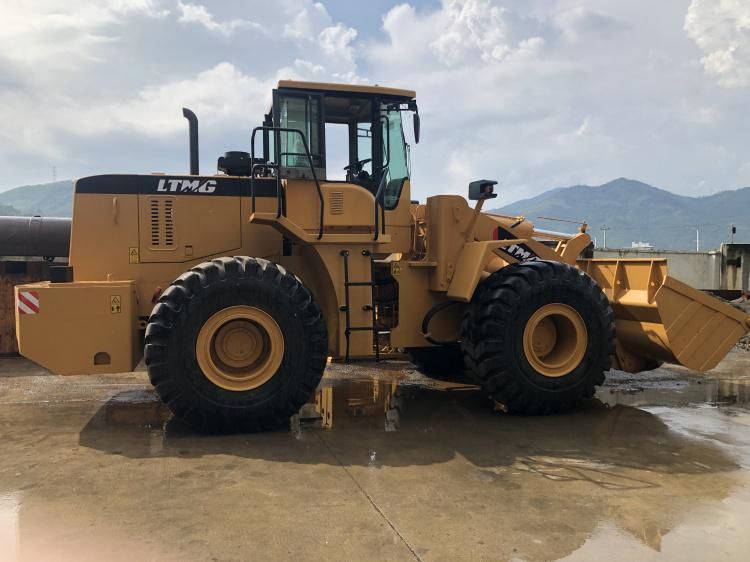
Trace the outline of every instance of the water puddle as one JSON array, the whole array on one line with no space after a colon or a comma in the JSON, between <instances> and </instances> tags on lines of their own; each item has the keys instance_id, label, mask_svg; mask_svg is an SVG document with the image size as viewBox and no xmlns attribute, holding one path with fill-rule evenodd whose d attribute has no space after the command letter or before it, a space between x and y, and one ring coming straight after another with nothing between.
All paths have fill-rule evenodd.
<instances>
[{"instance_id":1,"label":"water puddle","mask_svg":"<svg viewBox=\"0 0 750 562\"><path fill-rule=\"evenodd\" d=\"M750 402L750 381L743 379L720 379L702 376L677 374L666 369L660 369L651 373L632 375L621 372L609 372L605 385L597 390L596 397L604 403L612 405L619 404L640 407L667 407L678 408L694 406L709 406L721 409L732 408L747 409Z\"/></svg>"},{"instance_id":2,"label":"water puddle","mask_svg":"<svg viewBox=\"0 0 750 562\"><path fill-rule=\"evenodd\" d=\"M73 506L80 510L78 539L92 544L89 522L111 524L115 531L106 540L117 546L130 537L154 537L152 520L169 512L182 524L161 526L152 546L207 559L224 547L219 558L240 559L247 553L235 551L238 536L252 536L257 551L259 537L267 537L271 549L282 536L285 557L303 558L319 545L314 557L336 558L329 546L348 559L367 559L366 553L342 550L352 546L351 536L374 537L375 553L403 538L425 557L553 560L578 552L594 561L609 556L615 544L623 559L687 558L708 559L723 543L744 552L742 522L750 512L750 440L746 436L750 418L747 386L743 382L687 376L666 369L645 375L612 374L597 396L575 412L558 416L525 417L506 414L479 389L463 381L437 381L424 378L404 363L330 367L316 392L283 429L258 434L202 435L176 420L149 387L118 391L102 405L91 401L44 407L53 421L76 428L79 446L71 456L68 435L52 436L43 454L55 453L59 463L17 461L27 472L5 488L23 494L23 505L0 494L0 544L17 542L20 521L21 544L36 545L55 517L71 528L70 518L57 516ZM206 516L221 513L204 545ZM16 458L32 448L19 448ZM157 554L140 558L167 559ZM398 559L401 553L381 557Z\"/></svg>"},{"instance_id":3,"label":"water puddle","mask_svg":"<svg viewBox=\"0 0 750 562\"><path fill-rule=\"evenodd\" d=\"M340 450L357 449L357 454L347 462L370 466L425 464L447 461L459 453L480 465L513 464L523 458L522 466L549 469L540 458L565 452L566 458L584 458L594 453L597 462L669 471L697 472L729 470L750 461L746 449L738 460L718 453L716 447L694 447L690 439L705 437L706 431L696 429L712 427L700 408L737 415L747 410L749 388L741 382L658 374L649 378L615 373L593 399L574 412L559 416L524 417L504 414L480 389L464 382L437 381L423 378L410 369L385 366L352 371L349 366L330 370L313 396L290 421L288 428L263 434L212 436L200 435L174 418L151 389L118 393L101 408L80 434L81 445L131 457L177 456L186 457L228 453L279 460L305 459L326 462ZM737 442L733 439L725 440L717 429L716 441ZM667 422L672 415L672 424L685 430L676 432ZM679 452L689 447L693 454L687 456Z\"/></svg>"},{"instance_id":4,"label":"water puddle","mask_svg":"<svg viewBox=\"0 0 750 562\"><path fill-rule=\"evenodd\" d=\"M503 409L502 405L494 403L478 388L459 375L455 381L427 379L401 363L363 366L339 365L332 366L311 398L290 421L291 433L296 435L308 429L340 430L363 429L391 432L399 431L406 410L410 423L428 420L436 424L434 412L445 409L461 409L462 415L476 418L497 417ZM598 389L596 396L578 411L566 416L594 415L618 406L641 408L682 408L702 406L726 411L745 410L750 406L750 384L745 380L723 380L704 377L679 375L664 368L651 373L636 376L620 372L610 372L605 385ZM161 431L171 428L178 433L189 433L162 403L152 389L124 391L113 396L101 409L89 425L93 427L138 428ZM515 416L504 416L515 424L534 419Z\"/></svg>"}]
</instances>

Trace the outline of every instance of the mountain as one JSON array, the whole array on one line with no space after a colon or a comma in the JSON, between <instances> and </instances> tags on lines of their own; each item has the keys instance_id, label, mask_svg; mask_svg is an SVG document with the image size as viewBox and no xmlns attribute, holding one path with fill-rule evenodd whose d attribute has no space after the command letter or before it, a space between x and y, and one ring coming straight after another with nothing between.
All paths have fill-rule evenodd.
<instances>
[{"instance_id":1,"label":"mountain","mask_svg":"<svg viewBox=\"0 0 750 562\"><path fill-rule=\"evenodd\" d=\"M696 229L700 235L700 249L717 249L721 243L729 241L731 224L735 224L737 231L735 242L750 242L750 187L702 197L690 197L679 195L633 180L620 178L599 186L580 185L554 189L532 198L515 202L494 211L501 214L524 215L540 229L574 233L576 226L568 223L538 219L544 217L588 222L590 236L596 237L599 246L603 245L602 226L607 225L607 247L630 247L632 242L647 242L660 249L691 250L696 249Z\"/></svg>"},{"instance_id":2,"label":"mountain","mask_svg":"<svg viewBox=\"0 0 750 562\"><path fill-rule=\"evenodd\" d=\"M23 214L19 210L12 206L0 204L0 216L19 216Z\"/></svg>"},{"instance_id":3,"label":"mountain","mask_svg":"<svg viewBox=\"0 0 750 562\"><path fill-rule=\"evenodd\" d=\"M735 224L737 228L736 242L750 242L750 187L702 197L689 197L675 194L634 180L620 178L599 186L580 185L554 188L535 197L510 204L494 211L503 214L525 216L541 229L573 233L577 227L569 223L537 219L541 216L588 222L590 236L596 237L599 247L603 244L602 225L608 226L607 247L630 247L632 242L647 242L660 249L694 250L696 246L696 229L700 232L700 249L714 249L730 239L730 225ZM0 193L0 214L21 214L66 217L71 216L73 181L67 180L53 183L20 187Z\"/></svg>"},{"instance_id":4,"label":"mountain","mask_svg":"<svg viewBox=\"0 0 750 562\"><path fill-rule=\"evenodd\" d=\"M0 207L4 205L11 206L17 210L16 214L31 215L38 215L52 217L68 217L72 216L73 180L64 180L46 184L22 186L0 193Z\"/></svg>"}]
</instances>

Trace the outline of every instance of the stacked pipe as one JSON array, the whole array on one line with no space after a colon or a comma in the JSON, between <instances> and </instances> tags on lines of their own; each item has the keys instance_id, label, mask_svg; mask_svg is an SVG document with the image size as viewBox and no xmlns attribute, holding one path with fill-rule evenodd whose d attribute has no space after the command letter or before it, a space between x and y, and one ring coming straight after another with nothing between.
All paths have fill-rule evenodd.
<instances>
[{"instance_id":1,"label":"stacked pipe","mask_svg":"<svg viewBox=\"0 0 750 562\"><path fill-rule=\"evenodd\" d=\"M2 216L0 220L0 256L36 257L51 258L69 256L69 250L71 227L71 219L67 218Z\"/></svg>"}]
</instances>

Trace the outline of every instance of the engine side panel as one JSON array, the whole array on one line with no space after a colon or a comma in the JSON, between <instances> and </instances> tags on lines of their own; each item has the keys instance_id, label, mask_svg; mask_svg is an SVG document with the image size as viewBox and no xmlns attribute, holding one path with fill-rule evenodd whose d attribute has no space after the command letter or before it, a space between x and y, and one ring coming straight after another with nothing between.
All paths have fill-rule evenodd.
<instances>
[{"instance_id":1,"label":"engine side panel","mask_svg":"<svg viewBox=\"0 0 750 562\"><path fill-rule=\"evenodd\" d=\"M225 255L245 255L273 259L282 253L282 238L273 228L248 223L251 210L250 183L247 178L211 176L114 175L84 178L76 182L71 240L70 260L76 281L132 280L136 282L138 316L148 316L153 305L151 301L157 287L165 288L178 276L200 262ZM275 182L260 181L256 191L258 210L271 212L276 210Z\"/></svg>"}]
</instances>

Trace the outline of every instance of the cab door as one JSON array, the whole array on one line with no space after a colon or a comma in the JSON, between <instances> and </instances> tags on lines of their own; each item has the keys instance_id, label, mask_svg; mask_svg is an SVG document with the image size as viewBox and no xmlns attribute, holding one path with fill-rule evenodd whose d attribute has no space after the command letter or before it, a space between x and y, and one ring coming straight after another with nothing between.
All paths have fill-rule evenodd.
<instances>
[{"instance_id":1,"label":"cab door","mask_svg":"<svg viewBox=\"0 0 750 562\"><path fill-rule=\"evenodd\" d=\"M281 177L296 179L314 179L310 164L311 159L315 170L315 174L320 181L325 177L325 137L323 96L319 94L286 90L273 90L273 121L275 126L291 130L279 132L272 140L274 158L281 165Z\"/></svg>"}]
</instances>

